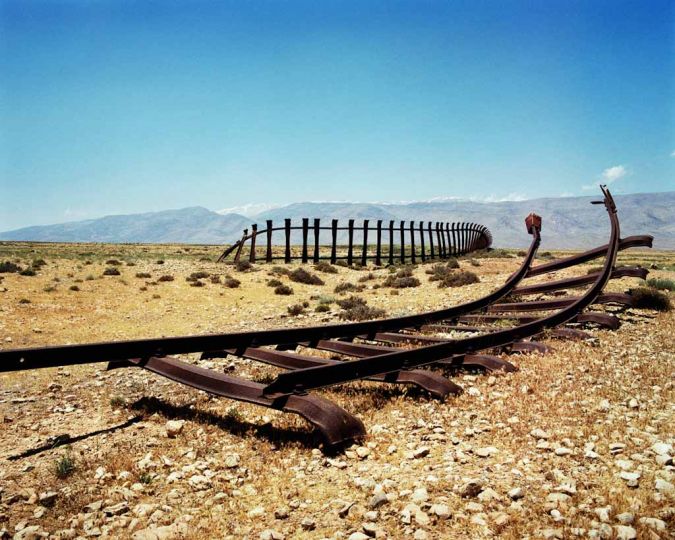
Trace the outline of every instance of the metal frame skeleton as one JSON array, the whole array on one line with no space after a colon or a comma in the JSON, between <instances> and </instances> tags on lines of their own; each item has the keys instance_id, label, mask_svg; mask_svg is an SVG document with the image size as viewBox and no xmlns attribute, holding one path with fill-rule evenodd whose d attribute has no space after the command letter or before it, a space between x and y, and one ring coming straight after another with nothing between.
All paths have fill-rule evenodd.
<instances>
[{"instance_id":1,"label":"metal frame skeleton","mask_svg":"<svg viewBox=\"0 0 675 540\"><path fill-rule=\"evenodd\" d=\"M213 394L301 415L317 428L329 446L365 437L365 428L359 419L325 398L307 393L314 389L366 378L387 383L417 384L439 399L462 389L436 373L414 369L435 363L452 367L475 366L487 369L515 369L509 362L479 352L507 347L511 350L546 350L545 346L527 340L573 320L599 322L613 315L581 312L597 300L630 303L630 298L600 294L611 277L644 275L636 269L613 269L618 250L629 247L651 245L651 236L641 236L620 240L616 207L609 191L603 187L604 203L610 219L611 235L608 244L573 257L534 267L530 267L540 242L538 217L528 216L528 230L533 236L531 245L520 267L500 288L484 297L461 305L421 314L366 322L236 333L111 342L0 351L0 372L107 361L111 367L140 367L175 381ZM527 294L535 289L518 286L524 278L575 265L605 255L603 270L594 274L591 287L581 296L546 304L512 306L498 302L512 293ZM289 369L266 385L197 366L166 356L202 351L204 358L233 354ZM298 346L333 352L354 358L348 361L332 360L287 352ZM465 322L488 321L491 317L516 319L519 325L504 329L465 326ZM458 339L430 336L420 333L434 329L456 327L479 335ZM582 280L559 280L555 287L577 287L588 283L588 275ZM555 312L543 316L517 315L528 308ZM563 337L581 337L577 329L557 329ZM414 348L392 347L391 343L423 344ZM496 308L507 314L488 313ZM385 347L371 342L386 342Z\"/></svg>"}]
</instances>

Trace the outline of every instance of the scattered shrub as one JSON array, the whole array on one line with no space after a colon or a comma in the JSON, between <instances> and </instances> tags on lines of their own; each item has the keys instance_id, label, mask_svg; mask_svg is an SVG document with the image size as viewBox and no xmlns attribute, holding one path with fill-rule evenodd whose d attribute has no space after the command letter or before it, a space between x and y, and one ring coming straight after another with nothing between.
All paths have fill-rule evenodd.
<instances>
[{"instance_id":1,"label":"scattered shrub","mask_svg":"<svg viewBox=\"0 0 675 540\"><path fill-rule=\"evenodd\" d=\"M369 307L365 304L358 304L348 309L344 309L339 315L341 319L345 320L360 321L381 318L387 315L384 309Z\"/></svg>"},{"instance_id":2,"label":"scattered shrub","mask_svg":"<svg viewBox=\"0 0 675 540\"><path fill-rule=\"evenodd\" d=\"M481 265L480 261L477 260L472 258L469 262L470 262L471 266L476 267L482 266Z\"/></svg>"},{"instance_id":3,"label":"scattered shrub","mask_svg":"<svg viewBox=\"0 0 675 540\"><path fill-rule=\"evenodd\" d=\"M284 283L277 279L272 279L267 282L267 284L268 286L273 287L277 287L283 285L283 284Z\"/></svg>"},{"instance_id":4,"label":"scattered shrub","mask_svg":"<svg viewBox=\"0 0 675 540\"><path fill-rule=\"evenodd\" d=\"M413 271L412 267L405 267L400 269L394 274L389 275L383 282L383 286L395 288L399 289L404 288L416 287L420 285L420 281L412 275Z\"/></svg>"},{"instance_id":5,"label":"scattered shrub","mask_svg":"<svg viewBox=\"0 0 675 540\"><path fill-rule=\"evenodd\" d=\"M546 251L546 252L539 253L537 254L537 258L540 259L549 260L554 258L551 252Z\"/></svg>"},{"instance_id":6,"label":"scattered shrub","mask_svg":"<svg viewBox=\"0 0 675 540\"><path fill-rule=\"evenodd\" d=\"M51 286L51 285L44 288L43 291L48 293L56 291L58 289L54 286Z\"/></svg>"},{"instance_id":7,"label":"scattered shrub","mask_svg":"<svg viewBox=\"0 0 675 540\"><path fill-rule=\"evenodd\" d=\"M294 304L296 305L288 306L287 310L289 315L294 316L296 316L304 313L305 312L305 308L300 304Z\"/></svg>"},{"instance_id":8,"label":"scattered shrub","mask_svg":"<svg viewBox=\"0 0 675 540\"><path fill-rule=\"evenodd\" d=\"M144 292L148 290L147 286L142 286L138 289L143 292Z\"/></svg>"},{"instance_id":9,"label":"scattered shrub","mask_svg":"<svg viewBox=\"0 0 675 540\"><path fill-rule=\"evenodd\" d=\"M408 288L416 287L420 285L419 279L412 277L402 277L388 276L383 283L383 286L395 288L395 289Z\"/></svg>"},{"instance_id":10,"label":"scattered shrub","mask_svg":"<svg viewBox=\"0 0 675 540\"><path fill-rule=\"evenodd\" d=\"M32 302L28 299L23 298L19 300L19 304L29 304Z\"/></svg>"},{"instance_id":11,"label":"scattered shrub","mask_svg":"<svg viewBox=\"0 0 675 540\"><path fill-rule=\"evenodd\" d=\"M162 265L166 262L163 260L158 260L157 259L156 264L161 265Z\"/></svg>"},{"instance_id":12,"label":"scattered shrub","mask_svg":"<svg viewBox=\"0 0 675 540\"><path fill-rule=\"evenodd\" d=\"M670 300L666 294L654 289L646 287L637 287L639 288L629 290L634 302L634 307L642 309L648 309L666 312L671 310L672 306Z\"/></svg>"},{"instance_id":13,"label":"scattered shrub","mask_svg":"<svg viewBox=\"0 0 675 540\"><path fill-rule=\"evenodd\" d=\"M466 271L455 271L444 277L439 282L439 288L453 287L457 287L480 282L478 277L475 273Z\"/></svg>"},{"instance_id":14,"label":"scattered shrub","mask_svg":"<svg viewBox=\"0 0 675 540\"><path fill-rule=\"evenodd\" d=\"M329 312L330 310L331 309L329 304L320 304L316 306L315 311L316 312L320 313L325 312Z\"/></svg>"},{"instance_id":15,"label":"scattered shrub","mask_svg":"<svg viewBox=\"0 0 675 540\"><path fill-rule=\"evenodd\" d=\"M224 283L224 285L228 288L237 288L240 286L241 282L238 280L234 278L230 277L226 277Z\"/></svg>"},{"instance_id":16,"label":"scattered shrub","mask_svg":"<svg viewBox=\"0 0 675 540\"><path fill-rule=\"evenodd\" d=\"M334 290L335 293L354 292L359 292L363 291L365 287L362 285L355 285L349 282L345 282L337 285Z\"/></svg>"},{"instance_id":17,"label":"scattered shrub","mask_svg":"<svg viewBox=\"0 0 675 540\"><path fill-rule=\"evenodd\" d=\"M307 271L303 268L298 268L290 273L289 278L294 282L307 284L314 285L324 285L324 281L319 278L318 276Z\"/></svg>"},{"instance_id":18,"label":"scattered shrub","mask_svg":"<svg viewBox=\"0 0 675 540\"><path fill-rule=\"evenodd\" d=\"M359 305L366 305L367 301L363 298L352 295L348 298L335 301L343 309L350 309L355 307Z\"/></svg>"},{"instance_id":19,"label":"scattered shrub","mask_svg":"<svg viewBox=\"0 0 675 540\"><path fill-rule=\"evenodd\" d=\"M136 263L131 261L130 261L126 263L127 265L127 266L131 267L136 266Z\"/></svg>"},{"instance_id":20,"label":"scattered shrub","mask_svg":"<svg viewBox=\"0 0 675 540\"><path fill-rule=\"evenodd\" d=\"M170 282L174 281L174 276L170 275L162 275L164 276L160 276L157 281L160 282Z\"/></svg>"},{"instance_id":21,"label":"scattered shrub","mask_svg":"<svg viewBox=\"0 0 675 540\"><path fill-rule=\"evenodd\" d=\"M336 267L325 261L319 261L314 265L314 269L324 273L335 274L339 273Z\"/></svg>"},{"instance_id":22,"label":"scattered shrub","mask_svg":"<svg viewBox=\"0 0 675 540\"><path fill-rule=\"evenodd\" d=\"M195 280L190 282L190 286L195 287L203 287L205 286L204 282L203 282L199 280Z\"/></svg>"},{"instance_id":23,"label":"scattered shrub","mask_svg":"<svg viewBox=\"0 0 675 540\"><path fill-rule=\"evenodd\" d=\"M448 259L446 265L447 267L452 269L456 269L460 267L459 263L457 259L453 257L453 258Z\"/></svg>"},{"instance_id":24,"label":"scattered shrub","mask_svg":"<svg viewBox=\"0 0 675 540\"><path fill-rule=\"evenodd\" d=\"M221 282L220 276L214 275L213 274L210 278L210 282L213 284L220 284Z\"/></svg>"},{"instance_id":25,"label":"scattered shrub","mask_svg":"<svg viewBox=\"0 0 675 540\"><path fill-rule=\"evenodd\" d=\"M115 259L110 259L106 261L106 264L112 266L119 266L122 264L119 260Z\"/></svg>"},{"instance_id":26,"label":"scattered shrub","mask_svg":"<svg viewBox=\"0 0 675 540\"><path fill-rule=\"evenodd\" d=\"M603 267L601 266L593 266L587 270L587 275L599 272L603 270Z\"/></svg>"},{"instance_id":27,"label":"scattered shrub","mask_svg":"<svg viewBox=\"0 0 675 540\"><path fill-rule=\"evenodd\" d=\"M320 296L312 298L318 300L319 305L320 304L325 304L327 305L335 302L335 298L334 298L330 296L322 295Z\"/></svg>"},{"instance_id":28,"label":"scattered shrub","mask_svg":"<svg viewBox=\"0 0 675 540\"><path fill-rule=\"evenodd\" d=\"M110 400L110 406L114 408L123 408L126 406L126 402L123 397L117 396L113 396Z\"/></svg>"},{"instance_id":29,"label":"scattered shrub","mask_svg":"<svg viewBox=\"0 0 675 540\"><path fill-rule=\"evenodd\" d=\"M159 299L162 297L158 294L153 294L152 297L152 299Z\"/></svg>"},{"instance_id":30,"label":"scattered shrub","mask_svg":"<svg viewBox=\"0 0 675 540\"><path fill-rule=\"evenodd\" d=\"M61 479L65 479L73 473L75 469L75 463L73 459L68 455L64 455L56 461L54 471L57 478Z\"/></svg>"},{"instance_id":31,"label":"scattered shrub","mask_svg":"<svg viewBox=\"0 0 675 540\"><path fill-rule=\"evenodd\" d=\"M39 269L47 264L45 260L43 259L36 259L32 261L32 267L37 268Z\"/></svg>"},{"instance_id":32,"label":"scattered shrub","mask_svg":"<svg viewBox=\"0 0 675 540\"><path fill-rule=\"evenodd\" d=\"M279 276L284 275L288 276L290 273L290 269L279 266L273 266L270 270L270 274L273 275Z\"/></svg>"},{"instance_id":33,"label":"scattered shrub","mask_svg":"<svg viewBox=\"0 0 675 540\"><path fill-rule=\"evenodd\" d=\"M249 261L243 260L239 260L235 265L236 270L240 272L244 272L249 271L253 268L253 266Z\"/></svg>"},{"instance_id":34,"label":"scattered shrub","mask_svg":"<svg viewBox=\"0 0 675 540\"><path fill-rule=\"evenodd\" d=\"M151 278L151 274L146 272L140 272L135 274L135 277L138 278L144 279Z\"/></svg>"},{"instance_id":35,"label":"scattered shrub","mask_svg":"<svg viewBox=\"0 0 675 540\"><path fill-rule=\"evenodd\" d=\"M278 286L274 288L274 293L278 295L292 295L294 290L290 287L286 285L283 284Z\"/></svg>"},{"instance_id":36,"label":"scattered shrub","mask_svg":"<svg viewBox=\"0 0 675 540\"><path fill-rule=\"evenodd\" d=\"M377 277L371 272L369 272L369 273L359 278L358 281L360 283L364 283L371 280L375 279Z\"/></svg>"},{"instance_id":37,"label":"scattered shrub","mask_svg":"<svg viewBox=\"0 0 675 540\"><path fill-rule=\"evenodd\" d=\"M19 272L19 275L24 276L36 276L36 272L32 268L28 268Z\"/></svg>"},{"instance_id":38,"label":"scattered shrub","mask_svg":"<svg viewBox=\"0 0 675 540\"><path fill-rule=\"evenodd\" d=\"M106 276L119 276L120 274L119 270L117 268L113 267L109 267L104 270L103 275Z\"/></svg>"},{"instance_id":39,"label":"scattered shrub","mask_svg":"<svg viewBox=\"0 0 675 540\"><path fill-rule=\"evenodd\" d=\"M69 287L69 290L72 291L76 292L80 291L80 289L77 285L73 285Z\"/></svg>"},{"instance_id":40,"label":"scattered shrub","mask_svg":"<svg viewBox=\"0 0 675 540\"><path fill-rule=\"evenodd\" d=\"M660 278L651 278L646 282L649 287L656 289L662 290L675 291L675 281L670 279Z\"/></svg>"},{"instance_id":41,"label":"scattered shrub","mask_svg":"<svg viewBox=\"0 0 675 540\"><path fill-rule=\"evenodd\" d=\"M349 266L345 260L339 259L341 260L337 260L335 264L336 266L347 267Z\"/></svg>"},{"instance_id":42,"label":"scattered shrub","mask_svg":"<svg viewBox=\"0 0 675 540\"><path fill-rule=\"evenodd\" d=\"M191 280L202 279L209 278L210 274L204 271L197 271L199 272L195 272L190 275Z\"/></svg>"},{"instance_id":43,"label":"scattered shrub","mask_svg":"<svg viewBox=\"0 0 675 540\"><path fill-rule=\"evenodd\" d=\"M525 257L527 255L526 251L522 250L520 250L515 254L520 257Z\"/></svg>"}]
</instances>

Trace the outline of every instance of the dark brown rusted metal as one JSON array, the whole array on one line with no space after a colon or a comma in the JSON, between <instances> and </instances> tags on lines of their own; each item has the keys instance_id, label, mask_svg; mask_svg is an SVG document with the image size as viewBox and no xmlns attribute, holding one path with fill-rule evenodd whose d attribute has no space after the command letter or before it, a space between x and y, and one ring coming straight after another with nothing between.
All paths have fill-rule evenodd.
<instances>
[{"instance_id":1,"label":"dark brown rusted metal","mask_svg":"<svg viewBox=\"0 0 675 540\"><path fill-rule=\"evenodd\" d=\"M518 287L512 291L512 295L522 295L542 293L580 287L592 283L598 276L598 272L589 274L553 281ZM624 277L636 277L641 279L645 279L648 273L647 269L639 267L621 267L614 269L611 275L612 279Z\"/></svg>"}]
</instances>

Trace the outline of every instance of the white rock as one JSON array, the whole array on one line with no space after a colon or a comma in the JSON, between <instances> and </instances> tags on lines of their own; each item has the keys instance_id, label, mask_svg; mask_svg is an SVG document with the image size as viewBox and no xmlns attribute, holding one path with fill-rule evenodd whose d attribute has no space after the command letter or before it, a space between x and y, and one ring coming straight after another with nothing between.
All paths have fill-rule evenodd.
<instances>
[{"instance_id":1,"label":"white rock","mask_svg":"<svg viewBox=\"0 0 675 540\"><path fill-rule=\"evenodd\" d=\"M661 442L656 442L658 443L653 444L651 448L657 455L668 455L672 454L673 450L672 445Z\"/></svg>"},{"instance_id":2,"label":"white rock","mask_svg":"<svg viewBox=\"0 0 675 540\"><path fill-rule=\"evenodd\" d=\"M633 514L628 512L623 512L625 513L618 514L616 517L617 521L625 525L633 524L634 520L634 516Z\"/></svg>"},{"instance_id":3,"label":"white rock","mask_svg":"<svg viewBox=\"0 0 675 540\"><path fill-rule=\"evenodd\" d=\"M416 503L419 504L427 501L429 497L426 488L422 487L421 488L415 489L411 496L411 500Z\"/></svg>"},{"instance_id":4,"label":"white rock","mask_svg":"<svg viewBox=\"0 0 675 540\"><path fill-rule=\"evenodd\" d=\"M316 528L316 524L314 520L308 517L306 517L302 519L301 524L302 529L306 531L310 531L315 529Z\"/></svg>"},{"instance_id":5,"label":"white rock","mask_svg":"<svg viewBox=\"0 0 675 540\"><path fill-rule=\"evenodd\" d=\"M450 509L448 505L442 504L435 504L431 506L429 512L434 515L440 518L445 519L450 518L452 514Z\"/></svg>"},{"instance_id":6,"label":"white rock","mask_svg":"<svg viewBox=\"0 0 675 540\"><path fill-rule=\"evenodd\" d=\"M498 453L498 449L495 447L491 446L489 447L477 448L479 449L475 450L475 454L481 457L488 457Z\"/></svg>"},{"instance_id":7,"label":"white rock","mask_svg":"<svg viewBox=\"0 0 675 540\"><path fill-rule=\"evenodd\" d=\"M285 540L285 535L279 532L272 529L267 529L263 531L259 535L260 540Z\"/></svg>"},{"instance_id":8,"label":"white rock","mask_svg":"<svg viewBox=\"0 0 675 540\"><path fill-rule=\"evenodd\" d=\"M422 529L417 529L414 534L413 536L414 540L427 540L428 536L426 532Z\"/></svg>"},{"instance_id":9,"label":"white rock","mask_svg":"<svg viewBox=\"0 0 675 540\"><path fill-rule=\"evenodd\" d=\"M508 492L509 499L510 498L513 500L518 500L522 499L525 495L524 491L521 487L517 487L512 489Z\"/></svg>"},{"instance_id":10,"label":"white rock","mask_svg":"<svg viewBox=\"0 0 675 540\"><path fill-rule=\"evenodd\" d=\"M427 456L430 452L430 448L428 447L419 447L413 451L413 456L416 460L417 459Z\"/></svg>"},{"instance_id":11,"label":"white rock","mask_svg":"<svg viewBox=\"0 0 675 540\"><path fill-rule=\"evenodd\" d=\"M564 447L559 447L554 450L555 455L562 457L565 456L572 454L572 450L568 448Z\"/></svg>"},{"instance_id":12,"label":"white rock","mask_svg":"<svg viewBox=\"0 0 675 540\"><path fill-rule=\"evenodd\" d=\"M225 456L225 457L223 461L223 465L227 468L234 468L238 466L240 462L240 458L239 454L235 453L230 453Z\"/></svg>"},{"instance_id":13,"label":"white rock","mask_svg":"<svg viewBox=\"0 0 675 540\"><path fill-rule=\"evenodd\" d=\"M655 482L655 489L660 492L665 494L668 493L673 493L675 490L675 486L671 483L665 480L661 479L657 479Z\"/></svg>"},{"instance_id":14,"label":"white rock","mask_svg":"<svg viewBox=\"0 0 675 540\"><path fill-rule=\"evenodd\" d=\"M353 532L348 538L348 540L369 540L369 537L365 534L361 532Z\"/></svg>"},{"instance_id":15,"label":"white rock","mask_svg":"<svg viewBox=\"0 0 675 540\"><path fill-rule=\"evenodd\" d=\"M165 428L167 437L171 438L175 438L179 434L181 433L185 424L185 420L171 420L166 423Z\"/></svg>"},{"instance_id":16,"label":"white rock","mask_svg":"<svg viewBox=\"0 0 675 540\"><path fill-rule=\"evenodd\" d=\"M639 523L654 530L659 531L666 531L666 523L662 520L655 518L649 517L639 518Z\"/></svg>"},{"instance_id":17,"label":"white rock","mask_svg":"<svg viewBox=\"0 0 675 540\"><path fill-rule=\"evenodd\" d=\"M534 428L530 433L530 435L536 439L548 439L550 436L547 432L539 428Z\"/></svg>"},{"instance_id":18,"label":"white rock","mask_svg":"<svg viewBox=\"0 0 675 540\"><path fill-rule=\"evenodd\" d=\"M616 535L616 540L635 540L637 537L637 532L633 527L624 525L619 525L614 527Z\"/></svg>"}]
</instances>

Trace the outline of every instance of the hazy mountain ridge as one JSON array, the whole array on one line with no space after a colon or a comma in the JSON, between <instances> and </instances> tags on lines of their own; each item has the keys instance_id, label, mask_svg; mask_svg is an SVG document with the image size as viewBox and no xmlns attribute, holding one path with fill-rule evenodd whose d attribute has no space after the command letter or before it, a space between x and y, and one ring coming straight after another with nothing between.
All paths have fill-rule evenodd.
<instances>
[{"instance_id":1,"label":"hazy mountain ridge","mask_svg":"<svg viewBox=\"0 0 675 540\"><path fill-rule=\"evenodd\" d=\"M295 203L284 207L270 209L250 218L237 214L221 214L199 207L139 214L108 216L97 219L53 225L31 227L0 233L0 240L119 242L175 243L228 243L240 238L243 230L255 222L261 229L268 218L278 223L286 217L298 221L303 217L320 218L325 226L333 218L344 220L353 218L359 225L363 219L382 220L388 226L388 220L459 221L480 223L488 227L493 234L495 246L521 247L530 243L522 221L533 210L543 217L542 249L581 248L602 244L607 240L608 222L603 208L588 204L597 197L546 198L523 201L484 203L470 201L452 200L397 204L322 202ZM616 195L623 236L635 234L651 234L655 236L655 248L675 249L675 192Z\"/></svg>"}]
</instances>

